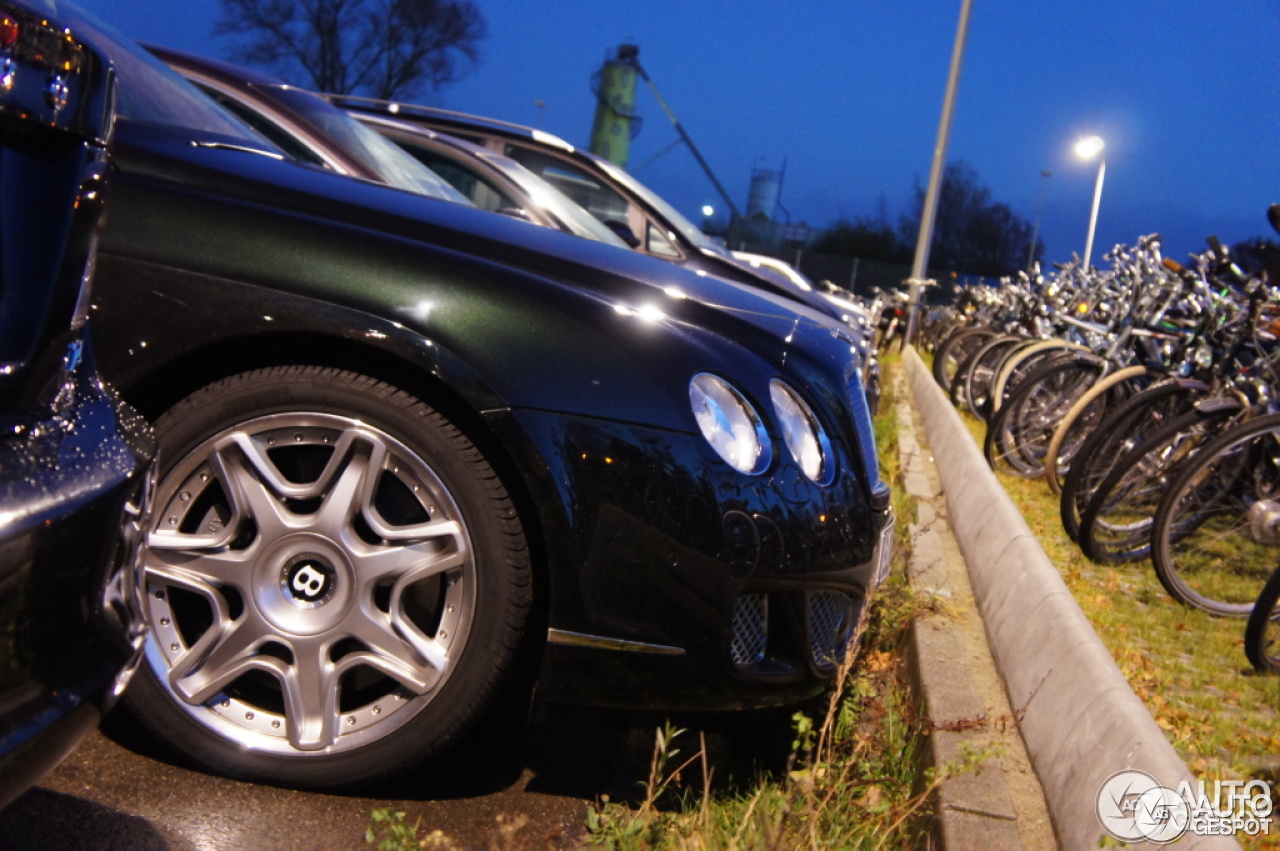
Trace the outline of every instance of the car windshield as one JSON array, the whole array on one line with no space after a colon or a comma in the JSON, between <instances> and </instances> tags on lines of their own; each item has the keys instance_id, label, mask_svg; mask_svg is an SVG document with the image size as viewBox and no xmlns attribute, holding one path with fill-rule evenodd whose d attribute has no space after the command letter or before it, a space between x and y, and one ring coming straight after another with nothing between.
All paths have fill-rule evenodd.
<instances>
[{"instance_id":1,"label":"car windshield","mask_svg":"<svg viewBox=\"0 0 1280 851\"><path fill-rule=\"evenodd\" d=\"M107 25L72 4L58 0L58 19L69 22L74 32L83 32L107 53L116 69L119 85L118 115L122 118L151 123L187 128L223 137L227 141L272 151L276 148L241 121L215 104L169 68Z\"/></svg>"},{"instance_id":2,"label":"car windshield","mask_svg":"<svg viewBox=\"0 0 1280 851\"><path fill-rule=\"evenodd\" d=\"M647 204L657 211L668 223L700 250L722 256L727 256L727 250L712 240L663 199L620 167L610 161L601 158L597 160L602 169L613 179L641 198Z\"/></svg>"},{"instance_id":3,"label":"car windshield","mask_svg":"<svg viewBox=\"0 0 1280 851\"><path fill-rule=\"evenodd\" d=\"M472 206L471 201L440 177L395 144L314 94L288 86L273 86L271 95L305 118L321 133L373 171L383 182L401 189Z\"/></svg>"}]
</instances>

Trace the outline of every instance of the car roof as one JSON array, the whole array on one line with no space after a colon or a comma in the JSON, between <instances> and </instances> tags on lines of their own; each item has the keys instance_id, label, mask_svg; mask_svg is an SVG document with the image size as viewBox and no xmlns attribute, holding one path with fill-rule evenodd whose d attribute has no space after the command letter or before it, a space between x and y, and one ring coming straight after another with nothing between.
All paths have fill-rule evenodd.
<instances>
[{"instance_id":1,"label":"car roof","mask_svg":"<svg viewBox=\"0 0 1280 851\"><path fill-rule=\"evenodd\" d=\"M166 46L140 41L139 43L146 51L155 55L171 66L175 64L197 68L204 74L221 76L230 81L268 86L288 85L287 81L259 70Z\"/></svg>"},{"instance_id":2,"label":"car roof","mask_svg":"<svg viewBox=\"0 0 1280 851\"><path fill-rule=\"evenodd\" d=\"M410 103L349 95L321 93L322 97L345 109L367 111L394 116L417 117L428 118L460 127L469 127L537 142L555 147L567 153L598 159L597 155L573 145L557 135L532 127L502 120L456 111Z\"/></svg>"}]
</instances>

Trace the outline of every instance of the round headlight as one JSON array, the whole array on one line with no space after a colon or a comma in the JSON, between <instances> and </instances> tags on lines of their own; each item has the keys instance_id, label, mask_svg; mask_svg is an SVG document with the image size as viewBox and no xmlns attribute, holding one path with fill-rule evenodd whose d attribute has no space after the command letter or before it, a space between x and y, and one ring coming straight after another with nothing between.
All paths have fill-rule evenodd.
<instances>
[{"instance_id":1,"label":"round headlight","mask_svg":"<svg viewBox=\"0 0 1280 851\"><path fill-rule=\"evenodd\" d=\"M827 484L834 478L834 467L831 447L828 437L809 406L786 384L776 379L770 382L770 396L783 431L784 440L792 456L808 478L818 484Z\"/></svg>"},{"instance_id":2,"label":"round headlight","mask_svg":"<svg viewBox=\"0 0 1280 851\"><path fill-rule=\"evenodd\" d=\"M721 458L738 471L749 474L757 474L767 468L771 460L770 445L762 420L743 395L722 379L707 373L700 373L691 380L689 390L692 411L704 437Z\"/></svg>"}]
</instances>

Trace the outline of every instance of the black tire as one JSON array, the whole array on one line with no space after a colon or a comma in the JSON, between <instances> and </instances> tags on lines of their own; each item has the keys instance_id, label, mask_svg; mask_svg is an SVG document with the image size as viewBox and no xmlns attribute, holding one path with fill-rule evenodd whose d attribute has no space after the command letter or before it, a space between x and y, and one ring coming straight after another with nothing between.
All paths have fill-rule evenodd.
<instances>
[{"instance_id":1,"label":"black tire","mask_svg":"<svg viewBox=\"0 0 1280 851\"><path fill-rule=\"evenodd\" d=\"M1074 458L1092 432L1117 407L1153 384L1152 375L1143 367L1129 367L1114 371L1110 371L1099 379L1071 405L1052 437L1045 458L1045 480L1055 494L1061 494L1064 481Z\"/></svg>"},{"instance_id":2,"label":"black tire","mask_svg":"<svg viewBox=\"0 0 1280 851\"><path fill-rule=\"evenodd\" d=\"M988 421L1017 390L1019 383L1043 365L1064 356L1083 353L1082 348L1060 340L1030 340L1006 351L996 368L988 393Z\"/></svg>"},{"instance_id":3,"label":"black tire","mask_svg":"<svg viewBox=\"0 0 1280 851\"><path fill-rule=\"evenodd\" d=\"M958 366L947 391L952 405L962 410L967 409L964 397L965 376L975 357L981 349L979 349L968 355Z\"/></svg>"},{"instance_id":4,"label":"black tire","mask_svg":"<svg viewBox=\"0 0 1280 851\"><path fill-rule=\"evenodd\" d=\"M968 327L965 320L955 317L928 322L926 316L918 344L922 350L932 353L956 330Z\"/></svg>"},{"instance_id":5,"label":"black tire","mask_svg":"<svg viewBox=\"0 0 1280 851\"><path fill-rule=\"evenodd\" d=\"M1172 380L1157 384L1120 404L1087 437L1073 456L1070 468L1062 483L1060 498L1060 514L1065 532L1074 542L1079 540L1080 520L1099 485L1104 481L1118 461L1165 423L1191 409L1192 403L1203 395L1205 388L1201 384Z\"/></svg>"},{"instance_id":6,"label":"black tire","mask_svg":"<svg viewBox=\"0 0 1280 851\"><path fill-rule=\"evenodd\" d=\"M1209 440L1172 482L1160 504L1154 520L1152 557L1157 575L1168 592L1180 602L1221 616L1248 616L1280 553L1280 413L1249 420Z\"/></svg>"},{"instance_id":7,"label":"black tire","mask_svg":"<svg viewBox=\"0 0 1280 851\"><path fill-rule=\"evenodd\" d=\"M997 333L994 329L983 327L964 327L953 333L940 345L935 353L932 370L935 379L945 392L949 392L957 370L964 359L989 338Z\"/></svg>"},{"instance_id":8,"label":"black tire","mask_svg":"<svg viewBox=\"0 0 1280 851\"><path fill-rule=\"evenodd\" d=\"M1024 342L1026 338L1013 335L1004 335L988 341L966 361L961 374L957 375L957 383L963 378L963 384L960 390L964 403L973 414L984 421L988 420L991 414L990 397L991 384L995 377L998 365L1006 354L1016 346ZM953 386L953 398L956 391Z\"/></svg>"},{"instance_id":9,"label":"black tire","mask_svg":"<svg viewBox=\"0 0 1280 851\"><path fill-rule=\"evenodd\" d=\"M1059 424L1076 399L1085 392L1106 370L1106 362L1097 356L1071 354L1055 358L1037 368L1023 379L1003 406L990 419L984 441L984 455L994 470L1011 472L1025 478L1034 478L1044 474L1044 461L1048 446Z\"/></svg>"},{"instance_id":10,"label":"black tire","mask_svg":"<svg viewBox=\"0 0 1280 851\"><path fill-rule=\"evenodd\" d=\"M1272 571L1250 611L1245 631L1245 654L1255 670L1268 673L1280 673L1280 566Z\"/></svg>"},{"instance_id":11,"label":"black tire","mask_svg":"<svg viewBox=\"0 0 1280 851\"><path fill-rule=\"evenodd\" d=\"M1081 515L1078 543L1086 556L1097 563L1126 562L1147 558L1151 552L1152 528L1161 498L1182 468L1238 410L1220 408L1204 411L1194 409L1163 425L1120 459L1098 487Z\"/></svg>"},{"instance_id":12,"label":"black tire","mask_svg":"<svg viewBox=\"0 0 1280 851\"><path fill-rule=\"evenodd\" d=\"M482 713L504 679L522 637L530 605L531 571L525 535L511 498L485 457L459 428L424 402L381 381L336 369L292 365L248 372L208 385L172 407L156 423L161 458L152 529L143 558L145 608L151 630L144 663L127 696L141 721L175 749L216 772L273 784L317 788L357 785L397 775L442 750Z\"/></svg>"}]
</instances>

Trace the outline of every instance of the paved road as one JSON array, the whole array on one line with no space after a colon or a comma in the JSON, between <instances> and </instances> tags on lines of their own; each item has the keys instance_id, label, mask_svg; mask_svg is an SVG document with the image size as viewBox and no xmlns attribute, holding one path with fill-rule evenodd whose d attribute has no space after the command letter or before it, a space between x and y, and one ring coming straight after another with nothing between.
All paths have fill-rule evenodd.
<instances>
[{"instance_id":1,"label":"paved road","mask_svg":"<svg viewBox=\"0 0 1280 851\"><path fill-rule=\"evenodd\" d=\"M121 851L342 851L365 848L364 834L372 809L387 806L406 812L410 823L421 818L420 836L439 828L460 846L476 849L500 844L499 819L527 819L516 835L515 848L574 848L590 801L635 784L636 744L644 738L623 718L566 709L548 721L529 727L491 725L475 735L464 752L440 759L418 776L362 796L310 793L259 786L201 773L160 752L133 725L112 719L105 734L97 732L40 785L0 813L0 850Z\"/></svg>"}]
</instances>

